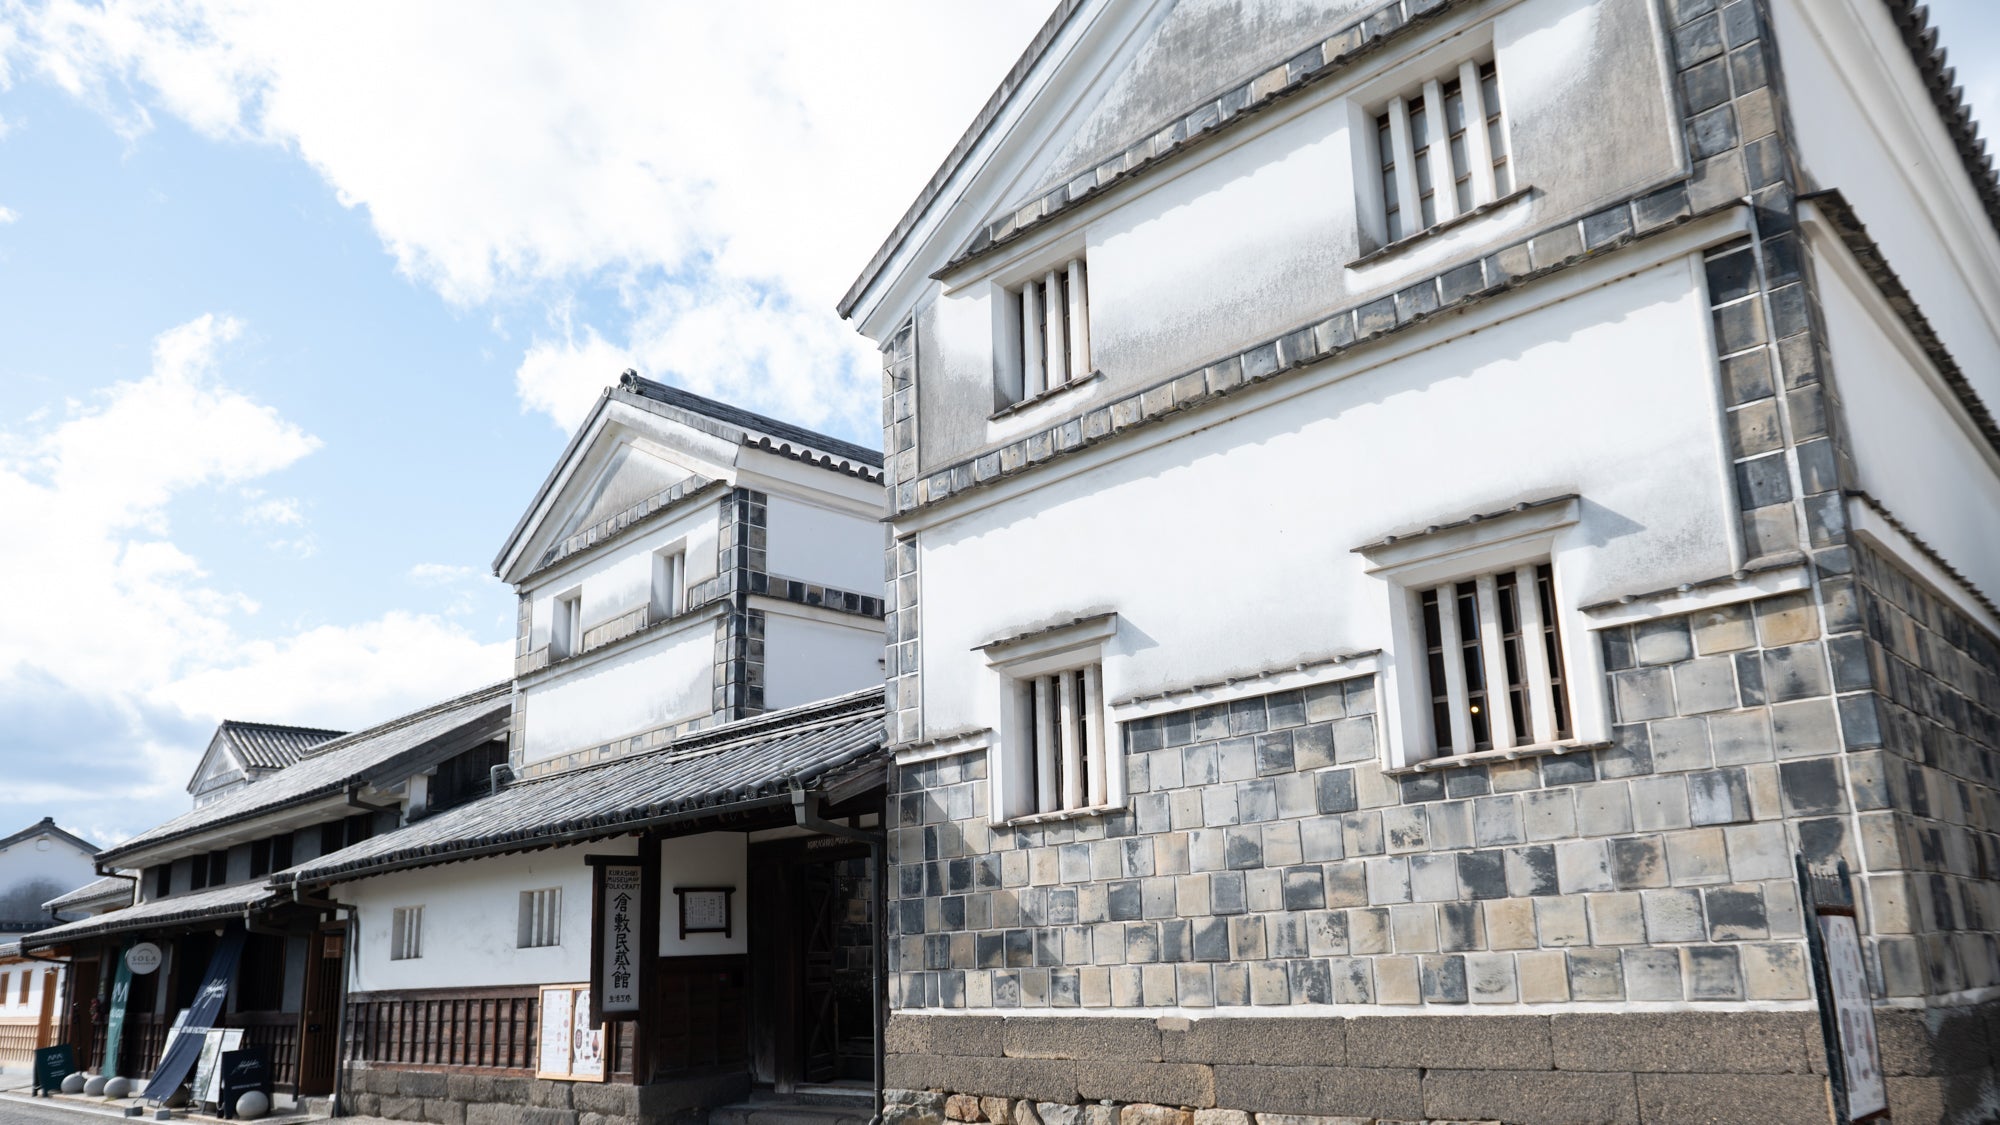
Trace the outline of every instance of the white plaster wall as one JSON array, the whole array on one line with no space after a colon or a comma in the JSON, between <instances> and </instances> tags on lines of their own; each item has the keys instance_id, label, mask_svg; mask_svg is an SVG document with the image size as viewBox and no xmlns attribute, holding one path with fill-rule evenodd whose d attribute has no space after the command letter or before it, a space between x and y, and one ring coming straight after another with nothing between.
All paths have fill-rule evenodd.
<instances>
[{"instance_id":1,"label":"white plaster wall","mask_svg":"<svg viewBox=\"0 0 2000 1125\"><path fill-rule=\"evenodd\" d=\"M882 555L886 545L878 514L856 515L774 494L770 495L767 510L767 544L766 567L771 573L860 593L878 594L882 584Z\"/></svg>"},{"instance_id":2,"label":"white plaster wall","mask_svg":"<svg viewBox=\"0 0 2000 1125\"><path fill-rule=\"evenodd\" d=\"M1922 356L1887 316L1887 310L1853 286L1864 283L1837 269L1817 270L1846 426L1861 487L1880 500L1893 515L1989 596L2000 595L2000 483L1992 457L1956 419L1921 372Z\"/></svg>"},{"instance_id":3,"label":"white plaster wall","mask_svg":"<svg viewBox=\"0 0 2000 1125\"><path fill-rule=\"evenodd\" d=\"M530 648L541 648L549 643L554 600L580 587L586 630L651 601L652 554L666 548L685 549L687 554L686 585L693 585L716 574L717 508L713 501L698 501L682 514L652 529L619 542L615 548L579 564L538 577L528 590L533 601Z\"/></svg>"},{"instance_id":4,"label":"white plaster wall","mask_svg":"<svg viewBox=\"0 0 2000 1125\"><path fill-rule=\"evenodd\" d=\"M884 641L881 623L858 618L843 618L843 624L786 611L782 603L759 600L766 611L765 634L765 704L773 711L881 684L883 674L882 659Z\"/></svg>"},{"instance_id":5,"label":"white plaster wall","mask_svg":"<svg viewBox=\"0 0 2000 1125\"><path fill-rule=\"evenodd\" d=\"M525 708L524 762L531 763L711 712L713 697L715 623L700 617L623 651L600 657L587 656L560 676L522 690Z\"/></svg>"},{"instance_id":6,"label":"white plaster wall","mask_svg":"<svg viewBox=\"0 0 2000 1125\"><path fill-rule=\"evenodd\" d=\"M583 857L588 854L636 854L636 840L629 836L590 844L387 874L335 887L336 898L359 908L359 941L350 965L350 990L364 991L567 983L589 980L592 874ZM516 948L520 892L551 887L562 888L559 945L526 949ZM395 907L423 906L423 957L391 961L390 936Z\"/></svg>"},{"instance_id":7,"label":"white plaster wall","mask_svg":"<svg viewBox=\"0 0 2000 1125\"><path fill-rule=\"evenodd\" d=\"M0 982L0 1019L35 1018L40 1014L45 988L54 988L60 997L62 976L60 968L51 964L24 960L0 963L0 974L5 974L4 982ZM21 980L24 973L30 981L26 998L22 999Z\"/></svg>"},{"instance_id":8,"label":"white plaster wall","mask_svg":"<svg viewBox=\"0 0 2000 1125\"><path fill-rule=\"evenodd\" d=\"M661 845L661 900L660 956L701 956L745 953L747 949L747 837L743 833L719 832L664 839ZM728 936L716 933L689 934L684 940L679 933L679 898L672 889L676 887L734 887L736 892L731 896L732 928Z\"/></svg>"},{"instance_id":9,"label":"white plaster wall","mask_svg":"<svg viewBox=\"0 0 2000 1125\"><path fill-rule=\"evenodd\" d=\"M924 531L920 534L925 721L929 733L999 726L1000 683L973 647L1035 625L1095 610L1115 609L1122 625L1103 666L1107 699L1212 680L1348 651L1393 648L1386 582L1368 575L1353 548L1388 534L1559 493L1582 494L1582 525L1569 539L1584 546L1557 559L1563 600L1571 606L1727 575L1736 566L1728 530L1733 520L1698 257L1680 259L1292 398L1202 429Z\"/></svg>"},{"instance_id":10,"label":"white plaster wall","mask_svg":"<svg viewBox=\"0 0 2000 1125\"><path fill-rule=\"evenodd\" d=\"M33 920L47 917L41 903L93 881L97 878L92 857L57 837L39 834L17 842L0 851L0 903L5 905L4 913L22 920Z\"/></svg>"},{"instance_id":11,"label":"white plaster wall","mask_svg":"<svg viewBox=\"0 0 2000 1125\"><path fill-rule=\"evenodd\" d=\"M1799 154L1811 187L1838 189L1851 205L1990 410L2000 404L2000 243L1971 190L1958 158L1882 5L1851 0L1776 0L1773 15ZM1835 377L1845 393L1847 364L1835 353ZM1859 417L1850 402L1847 417Z\"/></svg>"},{"instance_id":12,"label":"white plaster wall","mask_svg":"<svg viewBox=\"0 0 2000 1125\"><path fill-rule=\"evenodd\" d=\"M1141 179L1098 214L1051 223L1062 235L1034 236L980 264L981 275L960 274L924 311L919 335L921 456L925 469L956 462L1098 400L1185 372L1370 297L1386 294L1494 246L1686 174L1652 5L1621 0L1526 0L1501 7L1419 57L1399 45L1329 83L1265 111L1239 134L1198 149ZM1374 108L1413 80L1492 50L1497 59L1516 183L1533 193L1436 237L1360 262L1374 240L1357 207L1357 179L1380 174L1356 157L1368 153ZM1091 359L1106 381L1041 410L987 424L996 376L997 292L1080 250L1088 262ZM967 201L986 218L1019 201L1013 188L993 188L994 196ZM1615 132L1618 144L1577 144L1575 138ZM1216 92L1242 74L1211 74Z\"/></svg>"}]
</instances>

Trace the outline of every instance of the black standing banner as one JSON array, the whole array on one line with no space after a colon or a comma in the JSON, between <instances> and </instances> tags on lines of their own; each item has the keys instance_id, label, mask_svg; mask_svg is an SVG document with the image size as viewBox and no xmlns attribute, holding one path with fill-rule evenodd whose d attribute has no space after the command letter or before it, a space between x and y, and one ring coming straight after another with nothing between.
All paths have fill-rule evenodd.
<instances>
[{"instance_id":1,"label":"black standing banner","mask_svg":"<svg viewBox=\"0 0 2000 1125\"><path fill-rule=\"evenodd\" d=\"M167 1045L159 1067L141 1095L148 1100L163 1101L170 1097L185 1079L199 1058L205 1035L220 1013L245 943L246 932L238 927L225 932L214 951L198 991L176 1038Z\"/></svg>"},{"instance_id":2,"label":"black standing banner","mask_svg":"<svg viewBox=\"0 0 2000 1125\"><path fill-rule=\"evenodd\" d=\"M218 1110L223 1118L234 1118L237 1101L243 1094L254 1090L269 1096L272 1092L272 1074L267 1052L262 1046L247 1046L239 1050L223 1052L220 1057L221 1077Z\"/></svg>"}]
</instances>

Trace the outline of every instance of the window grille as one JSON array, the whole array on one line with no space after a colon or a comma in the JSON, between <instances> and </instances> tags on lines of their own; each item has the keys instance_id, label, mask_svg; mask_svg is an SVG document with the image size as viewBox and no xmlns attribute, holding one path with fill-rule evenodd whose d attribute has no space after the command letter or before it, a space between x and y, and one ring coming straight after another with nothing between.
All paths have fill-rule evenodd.
<instances>
[{"instance_id":1,"label":"window grille","mask_svg":"<svg viewBox=\"0 0 2000 1125\"><path fill-rule=\"evenodd\" d=\"M1510 194L1514 188L1495 63L1464 62L1448 80L1430 79L1414 94L1392 98L1376 120L1376 141L1382 187L1385 240L1396 242Z\"/></svg>"},{"instance_id":2,"label":"window grille","mask_svg":"<svg viewBox=\"0 0 2000 1125\"><path fill-rule=\"evenodd\" d=\"M551 656L558 659L577 655L582 649L582 636L581 591L559 597L555 600L550 647Z\"/></svg>"},{"instance_id":3,"label":"window grille","mask_svg":"<svg viewBox=\"0 0 2000 1125\"><path fill-rule=\"evenodd\" d=\"M1560 741L1572 735L1550 563L1538 563L1453 582L1419 592L1434 736L1439 755Z\"/></svg>"},{"instance_id":4,"label":"window grille","mask_svg":"<svg viewBox=\"0 0 2000 1125\"><path fill-rule=\"evenodd\" d=\"M1084 259L1080 257L1049 269L1040 277L1026 281L1010 292L1010 312L1017 334L1020 362L1018 385L1008 386L1006 397L1013 402L1031 399L1092 374L1088 321L1087 279Z\"/></svg>"},{"instance_id":5,"label":"window grille","mask_svg":"<svg viewBox=\"0 0 2000 1125\"><path fill-rule=\"evenodd\" d=\"M517 944L518 948L529 948L553 946L560 944L560 887L520 892Z\"/></svg>"},{"instance_id":6,"label":"window grille","mask_svg":"<svg viewBox=\"0 0 2000 1125\"><path fill-rule=\"evenodd\" d=\"M419 959L422 955L422 934L423 906L395 908L392 913L391 960Z\"/></svg>"},{"instance_id":7,"label":"window grille","mask_svg":"<svg viewBox=\"0 0 2000 1125\"><path fill-rule=\"evenodd\" d=\"M1047 813L1103 806L1109 802L1110 778L1103 728L1101 666L1095 663L1079 668L1017 681L1022 703L1023 762L1034 778L1035 812Z\"/></svg>"},{"instance_id":8,"label":"window grille","mask_svg":"<svg viewBox=\"0 0 2000 1125\"><path fill-rule=\"evenodd\" d=\"M683 602L685 586L685 550L660 551L653 556L653 567L651 601L651 620L656 621L667 620L684 610Z\"/></svg>"}]
</instances>

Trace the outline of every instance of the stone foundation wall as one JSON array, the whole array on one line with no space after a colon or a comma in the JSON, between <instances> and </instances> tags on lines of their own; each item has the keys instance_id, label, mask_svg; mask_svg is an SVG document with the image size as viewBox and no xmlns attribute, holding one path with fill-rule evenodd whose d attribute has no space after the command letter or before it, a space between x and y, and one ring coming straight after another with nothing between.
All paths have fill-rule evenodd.
<instances>
[{"instance_id":1,"label":"stone foundation wall","mask_svg":"<svg viewBox=\"0 0 2000 1125\"><path fill-rule=\"evenodd\" d=\"M1252 1125L1332 1125L1294 1120L1300 1115L1340 1122L1496 1121L1511 1125L1825 1124L1829 1119L1824 1049L1816 1012L1718 1012L1185 1019L897 1014L888 1026L887 1125L939 1125L943 1120L985 1121L1000 1125ZM1878 1018L1894 1119L1899 1124L1991 1121L1997 1107L1993 1057L2000 1046L2000 1002L1976 1008L1882 1011Z\"/></svg>"},{"instance_id":2,"label":"stone foundation wall","mask_svg":"<svg viewBox=\"0 0 2000 1125\"><path fill-rule=\"evenodd\" d=\"M376 1067L349 1067L341 1097L341 1114L448 1125L631 1125L689 1125L706 1122L708 1109L742 1099L750 1090L747 1075L736 1073L638 1086L615 1082L567 1082L485 1073Z\"/></svg>"}]
</instances>

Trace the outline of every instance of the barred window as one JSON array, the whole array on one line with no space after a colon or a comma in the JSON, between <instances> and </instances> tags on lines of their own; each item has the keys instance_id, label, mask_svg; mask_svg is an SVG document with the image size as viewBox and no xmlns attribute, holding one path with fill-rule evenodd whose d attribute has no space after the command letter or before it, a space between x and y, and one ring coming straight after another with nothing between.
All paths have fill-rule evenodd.
<instances>
[{"instance_id":1,"label":"barred window","mask_svg":"<svg viewBox=\"0 0 2000 1125\"><path fill-rule=\"evenodd\" d=\"M1444 584L1419 591L1433 734L1438 754L1453 754L1558 741L1572 736L1551 564L1544 561Z\"/></svg>"},{"instance_id":2,"label":"barred window","mask_svg":"<svg viewBox=\"0 0 2000 1125\"><path fill-rule=\"evenodd\" d=\"M1101 665L1093 663L1086 666L1016 681L1022 716L1022 764L1032 773L1036 812L1047 813L1103 806L1109 802L1110 768L1103 729Z\"/></svg>"},{"instance_id":3,"label":"barred window","mask_svg":"<svg viewBox=\"0 0 2000 1125\"><path fill-rule=\"evenodd\" d=\"M422 955L422 938L423 906L397 907L392 911L392 925L390 959L395 960L419 959Z\"/></svg>"},{"instance_id":4,"label":"barred window","mask_svg":"<svg viewBox=\"0 0 2000 1125\"><path fill-rule=\"evenodd\" d=\"M1387 242L1399 241L1512 193L1514 185L1495 62L1466 62L1446 77L1429 79L1418 89L1390 99L1376 118L1376 149L1381 180L1384 237Z\"/></svg>"},{"instance_id":5,"label":"barred window","mask_svg":"<svg viewBox=\"0 0 2000 1125\"><path fill-rule=\"evenodd\" d=\"M553 947L560 943L560 888L546 888L520 892L517 932L517 948Z\"/></svg>"},{"instance_id":6,"label":"barred window","mask_svg":"<svg viewBox=\"0 0 2000 1125\"><path fill-rule=\"evenodd\" d=\"M1018 348L1018 363L1003 364L1001 396L1009 404L1038 396L1089 376L1092 372L1088 320L1087 278L1084 259L1079 257L1045 271L1042 276L1025 281L1008 292L1008 314L1015 331L1009 345Z\"/></svg>"}]
</instances>

